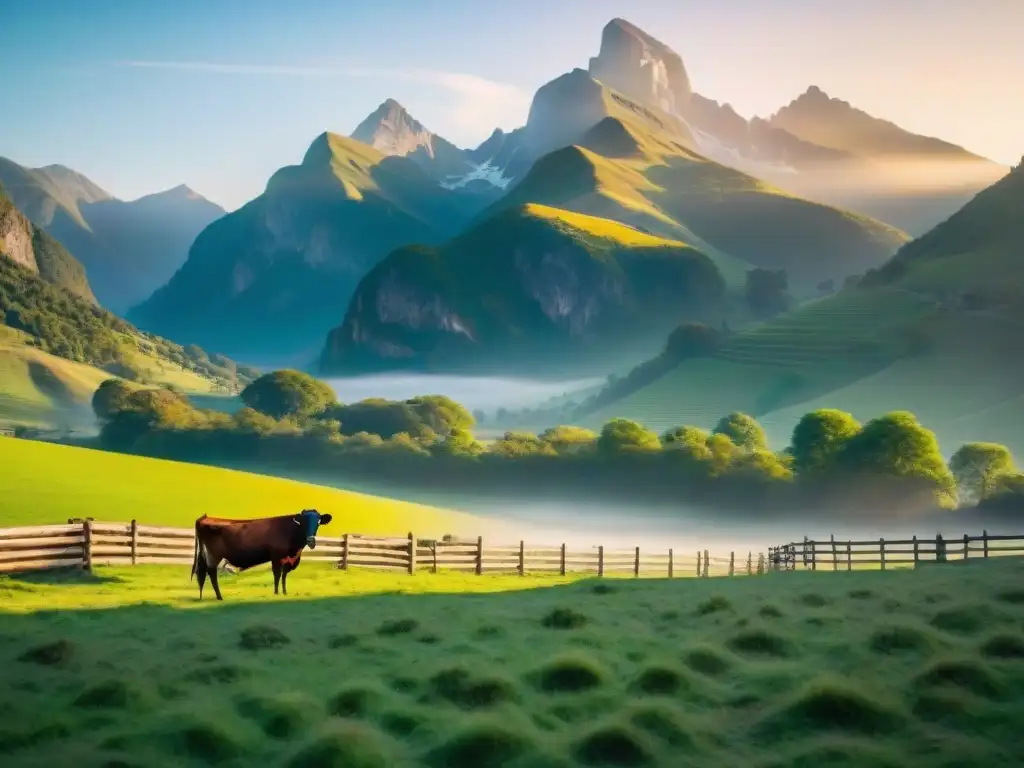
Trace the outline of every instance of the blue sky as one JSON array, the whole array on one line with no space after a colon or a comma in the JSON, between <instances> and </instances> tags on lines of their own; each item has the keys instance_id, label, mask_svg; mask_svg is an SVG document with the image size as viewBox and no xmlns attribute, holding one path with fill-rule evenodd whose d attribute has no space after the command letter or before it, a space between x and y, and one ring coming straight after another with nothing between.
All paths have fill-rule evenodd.
<instances>
[{"instance_id":1,"label":"blue sky","mask_svg":"<svg viewBox=\"0 0 1024 768\"><path fill-rule=\"evenodd\" d=\"M743 115L768 115L814 83L863 109L915 131L940 137L1007 164L1024 154L1023 0L972 0L971 4L924 0L556 0L177 0L5 0L0 35L1 154L30 167L60 162L81 172L124 200L184 183L231 210L259 194L276 168L299 161L311 140L324 130L348 133L386 97L396 98L432 130L463 146L481 142L495 125L510 129L524 122L532 93L544 82L586 61L598 51L601 28L610 18L621 15L670 45L682 56L698 93L730 103Z\"/></svg>"}]
</instances>

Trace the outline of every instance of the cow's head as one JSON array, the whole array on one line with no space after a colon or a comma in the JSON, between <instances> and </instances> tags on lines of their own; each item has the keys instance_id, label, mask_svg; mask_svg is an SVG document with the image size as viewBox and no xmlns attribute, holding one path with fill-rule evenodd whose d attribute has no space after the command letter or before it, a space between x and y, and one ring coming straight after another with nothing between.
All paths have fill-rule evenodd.
<instances>
[{"instance_id":1,"label":"cow's head","mask_svg":"<svg viewBox=\"0 0 1024 768\"><path fill-rule=\"evenodd\" d=\"M323 514L319 513L316 509L307 509L297 514L294 519L295 524L300 526L306 538L306 545L311 549L315 549L316 543L316 535L319 527L330 523L332 519L331 513Z\"/></svg>"}]
</instances>

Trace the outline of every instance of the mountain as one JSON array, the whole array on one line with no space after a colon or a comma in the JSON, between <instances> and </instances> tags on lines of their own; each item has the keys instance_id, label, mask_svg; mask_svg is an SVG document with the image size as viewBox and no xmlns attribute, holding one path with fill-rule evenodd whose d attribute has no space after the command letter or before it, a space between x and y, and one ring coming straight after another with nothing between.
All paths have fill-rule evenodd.
<instances>
[{"instance_id":1,"label":"mountain","mask_svg":"<svg viewBox=\"0 0 1024 768\"><path fill-rule=\"evenodd\" d=\"M103 305L116 312L123 312L131 305L144 299L167 280L184 261L194 237L210 223L224 214L223 209L183 186L128 202L116 199L82 175L60 165L34 169L0 158L0 181L7 187L14 202L32 221L58 240L84 264L97 297Z\"/></svg>"},{"instance_id":2,"label":"mountain","mask_svg":"<svg viewBox=\"0 0 1024 768\"><path fill-rule=\"evenodd\" d=\"M984 440L1003 442L1020 455L1024 450L1019 424L1024 420L1024 360L1019 332L1024 325L1024 216L1024 161L1021 166L981 192L942 224L903 246L887 264L865 276L858 285L830 297L806 303L791 312L736 334L710 359L687 361L648 386L587 416L587 422L597 424L611 415L642 419L655 429L685 423L709 427L723 414L740 409L760 418L776 445L785 445L796 422L804 412L823 407L846 409L862 420L896 409L912 411L938 435L947 456L965 441Z\"/></svg>"},{"instance_id":3,"label":"mountain","mask_svg":"<svg viewBox=\"0 0 1024 768\"><path fill-rule=\"evenodd\" d=\"M502 212L439 247L408 246L391 253L360 282L342 325L330 334L320 362L323 373L350 373L376 369L406 369L440 371L507 371L510 367L527 365L534 373L590 364L605 371L609 359L662 340L669 329L685 319L721 316L726 282L712 260L683 242L653 236L609 220L531 204Z\"/></svg>"},{"instance_id":4,"label":"mountain","mask_svg":"<svg viewBox=\"0 0 1024 768\"><path fill-rule=\"evenodd\" d=\"M312 357L328 329L338 322L358 281L382 258L397 247L412 243L439 243L456 233L473 211L464 198L440 186L418 163L404 156L386 156L365 142L326 132L313 141L300 164L280 169L271 177L263 194L204 229L193 244L186 262L167 283L127 315L141 327L183 341L224 349L235 356L291 354L308 349Z\"/></svg>"},{"instance_id":5,"label":"mountain","mask_svg":"<svg viewBox=\"0 0 1024 768\"><path fill-rule=\"evenodd\" d=\"M2 185L0 185L0 254L38 277L45 282L67 290L91 304L96 302L83 266L52 237L35 225L15 206Z\"/></svg>"},{"instance_id":6,"label":"mountain","mask_svg":"<svg viewBox=\"0 0 1024 768\"><path fill-rule=\"evenodd\" d=\"M787 190L831 205L850 208L919 235L948 216L974 195L1006 173L1006 168L946 142L916 135L831 98L815 87L768 119L742 117L730 106L694 92L681 57L665 44L623 19L612 19L603 30L599 55L590 60L589 75L638 103L660 109L687 122L694 139L693 149L710 158L778 185Z\"/></svg>"},{"instance_id":7,"label":"mountain","mask_svg":"<svg viewBox=\"0 0 1024 768\"><path fill-rule=\"evenodd\" d=\"M576 70L539 89L526 128L527 146L535 135L550 136L557 125L558 139L550 143L562 144L575 134L575 141L538 159L519 182L478 217L478 221L505 209L536 203L618 220L666 237L681 239L720 260L723 270L741 277L749 266L788 270L791 287L799 294L812 294L821 280L837 280L882 264L907 238L903 233L879 222L796 197L746 174L713 161L692 150L694 139L684 122L655 108L641 105L597 82L582 70Z\"/></svg>"}]
</instances>

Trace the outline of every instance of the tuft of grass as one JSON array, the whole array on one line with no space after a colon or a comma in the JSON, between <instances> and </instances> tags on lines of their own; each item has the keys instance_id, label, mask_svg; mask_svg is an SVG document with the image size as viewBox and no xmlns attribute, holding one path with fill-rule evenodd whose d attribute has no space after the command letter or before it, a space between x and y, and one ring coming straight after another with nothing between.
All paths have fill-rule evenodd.
<instances>
[{"instance_id":1,"label":"tuft of grass","mask_svg":"<svg viewBox=\"0 0 1024 768\"><path fill-rule=\"evenodd\" d=\"M329 713L340 717L355 718L363 718L380 710L387 701L387 693L376 683L367 683L357 682L349 685L330 698L327 706Z\"/></svg>"},{"instance_id":2,"label":"tuft of grass","mask_svg":"<svg viewBox=\"0 0 1024 768\"><path fill-rule=\"evenodd\" d=\"M733 668L733 661L717 648L709 645L701 645L690 649L684 655L684 663L694 671L712 677L721 675Z\"/></svg>"},{"instance_id":3,"label":"tuft of grass","mask_svg":"<svg viewBox=\"0 0 1024 768\"><path fill-rule=\"evenodd\" d=\"M810 607L822 607L828 604L828 599L823 595L816 593L806 593L799 596L799 601L802 605Z\"/></svg>"},{"instance_id":4,"label":"tuft of grass","mask_svg":"<svg viewBox=\"0 0 1024 768\"><path fill-rule=\"evenodd\" d=\"M1019 634L999 633L988 638L980 645L980 651L982 655L993 658L1006 659L1015 659L1024 658L1024 636Z\"/></svg>"},{"instance_id":5,"label":"tuft of grass","mask_svg":"<svg viewBox=\"0 0 1024 768\"><path fill-rule=\"evenodd\" d=\"M715 613L732 610L732 605L727 598L721 595L715 595L701 602L696 609L697 616L703 616Z\"/></svg>"},{"instance_id":6,"label":"tuft of grass","mask_svg":"<svg viewBox=\"0 0 1024 768\"><path fill-rule=\"evenodd\" d=\"M856 589L848 592L849 597L856 600L864 600L873 598L875 594L871 589Z\"/></svg>"},{"instance_id":7,"label":"tuft of grass","mask_svg":"<svg viewBox=\"0 0 1024 768\"><path fill-rule=\"evenodd\" d=\"M169 732L166 737L168 744L172 751L208 763L219 763L241 756L244 752L244 745L234 732L221 723L212 721L197 721L183 725Z\"/></svg>"},{"instance_id":8,"label":"tuft of grass","mask_svg":"<svg viewBox=\"0 0 1024 768\"><path fill-rule=\"evenodd\" d=\"M616 588L610 584L602 582L598 582L591 587L591 591L595 594L600 594L602 595L616 593Z\"/></svg>"},{"instance_id":9,"label":"tuft of grass","mask_svg":"<svg viewBox=\"0 0 1024 768\"><path fill-rule=\"evenodd\" d=\"M1015 605L1020 604L1024 604L1024 589L1018 588L1008 588L996 592L995 599L999 601Z\"/></svg>"},{"instance_id":10,"label":"tuft of grass","mask_svg":"<svg viewBox=\"0 0 1024 768\"><path fill-rule=\"evenodd\" d=\"M418 620L414 618L404 618L385 621L379 626L376 631L379 636L394 636L412 633L419 628L420 625Z\"/></svg>"},{"instance_id":11,"label":"tuft of grass","mask_svg":"<svg viewBox=\"0 0 1024 768\"><path fill-rule=\"evenodd\" d=\"M450 768L456 766L471 766L475 768L503 768L515 762L528 765L532 762L528 758L537 751L537 743L522 729L495 719L477 718L462 726L426 755L426 763L435 768Z\"/></svg>"},{"instance_id":12,"label":"tuft of grass","mask_svg":"<svg viewBox=\"0 0 1024 768\"><path fill-rule=\"evenodd\" d=\"M566 654L554 658L543 664L535 674L535 680L540 690L549 693L579 693L602 686L607 678L605 670L594 660L586 656L574 654Z\"/></svg>"},{"instance_id":13,"label":"tuft of grass","mask_svg":"<svg viewBox=\"0 0 1024 768\"><path fill-rule=\"evenodd\" d=\"M615 723L600 726L588 733L576 743L573 751L576 758L585 765L600 766L641 766L652 765L654 761L653 754L642 735L632 727Z\"/></svg>"},{"instance_id":14,"label":"tuft of grass","mask_svg":"<svg viewBox=\"0 0 1024 768\"><path fill-rule=\"evenodd\" d=\"M542 618L541 622L542 626L551 629L577 629L586 625L588 621L587 616L571 608L563 607L559 607L553 609Z\"/></svg>"},{"instance_id":15,"label":"tuft of grass","mask_svg":"<svg viewBox=\"0 0 1024 768\"><path fill-rule=\"evenodd\" d=\"M19 661L27 662L47 666L60 666L68 663L74 655L74 644L70 641L63 639L57 641L33 647L25 651L18 657Z\"/></svg>"},{"instance_id":16,"label":"tuft of grass","mask_svg":"<svg viewBox=\"0 0 1024 768\"><path fill-rule=\"evenodd\" d=\"M941 610L934 615L930 622L932 626L945 631L963 634L973 634L983 629L988 621L988 613L983 607L974 605L960 605Z\"/></svg>"},{"instance_id":17,"label":"tuft of grass","mask_svg":"<svg viewBox=\"0 0 1024 768\"><path fill-rule=\"evenodd\" d=\"M916 688L949 687L971 692L983 698L992 699L998 698L1004 693L1005 687L1003 682L993 670L978 660L968 658L939 660L933 663L916 676L914 683Z\"/></svg>"},{"instance_id":18,"label":"tuft of grass","mask_svg":"<svg viewBox=\"0 0 1024 768\"><path fill-rule=\"evenodd\" d=\"M258 650L279 648L290 643L291 639L276 627L265 625L255 625L244 628L240 634L239 646L247 650Z\"/></svg>"},{"instance_id":19,"label":"tuft of grass","mask_svg":"<svg viewBox=\"0 0 1024 768\"><path fill-rule=\"evenodd\" d=\"M690 688L690 682L682 671L674 667L662 664L650 665L642 670L631 686L633 690L650 695L671 695Z\"/></svg>"},{"instance_id":20,"label":"tuft of grass","mask_svg":"<svg viewBox=\"0 0 1024 768\"><path fill-rule=\"evenodd\" d=\"M517 702L520 697L515 685L511 681L491 675L479 675L462 666L455 666L439 671L428 680L429 691L435 697L442 699L465 709L474 709L493 706L505 702Z\"/></svg>"},{"instance_id":21,"label":"tuft of grass","mask_svg":"<svg viewBox=\"0 0 1024 768\"><path fill-rule=\"evenodd\" d=\"M630 723L636 728L677 749L694 750L697 740L693 733L685 726L685 715L675 707L664 701L643 702L633 707L628 717Z\"/></svg>"},{"instance_id":22,"label":"tuft of grass","mask_svg":"<svg viewBox=\"0 0 1024 768\"><path fill-rule=\"evenodd\" d=\"M327 644L329 648L334 649L349 648L358 644L359 639L356 634L346 634L336 635L329 638Z\"/></svg>"},{"instance_id":23,"label":"tuft of grass","mask_svg":"<svg viewBox=\"0 0 1024 768\"><path fill-rule=\"evenodd\" d=\"M312 739L298 749L286 762L287 768L309 768L313 766L320 768L388 768L397 764L395 748L384 735L368 724L345 720L338 720L332 722Z\"/></svg>"},{"instance_id":24,"label":"tuft of grass","mask_svg":"<svg viewBox=\"0 0 1024 768\"><path fill-rule=\"evenodd\" d=\"M126 709L139 699L138 692L123 680L112 679L96 683L85 690L73 701L76 707L91 709L109 708L116 709Z\"/></svg>"},{"instance_id":25,"label":"tuft of grass","mask_svg":"<svg viewBox=\"0 0 1024 768\"><path fill-rule=\"evenodd\" d=\"M905 721L905 716L895 708L883 703L878 696L872 696L842 681L825 678L814 681L769 715L760 723L759 730L764 737L777 738L814 731L830 730L867 735L883 734L897 731Z\"/></svg>"},{"instance_id":26,"label":"tuft of grass","mask_svg":"<svg viewBox=\"0 0 1024 768\"><path fill-rule=\"evenodd\" d=\"M909 624L891 624L878 627L872 632L869 642L869 646L875 653L888 654L912 652L921 653L931 650L935 645L934 638L919 627Z\"/></svg>"},{"instance_id":27,"label":"tuft of grass","mask_svg":"<svg viewBox=\"0 0 1024 768\"><path fill-rule=\"evenodd\" d=\"M248 670L233 664L222 664L218 665L200 667L185 674L184 679L189 682L195 682L210 685L218 684L225 685L234 683L248 676Z\"/></svg>"},{"instance_id":28,"label":"tuft of grass","mask_svg":"<svg viewBox=\"0 0 1024 768\"><path fill-rule=\"evenodd\" d=\"M301 694L284 694L273 696L255 694L242 697L236 703L237 711L244 717L255 722L267 736L276 739L291 739L305 730L321 711L320 706Z\"/></svg>"},{"instance_id":29,"label":"tuft of grass","mask_svg":"<svg viewBox=\"0 0 1024 768\"><path fill-rule=\"evenodd\" d=\"M738 653L749 655L758 655L782 658L794 656L794 647L790 640L778 633L764 628L750 628L733 635L726 643L729 648Z\"/></svg>"},{"instance_id":30,"label":"tuft of grass","mask_svg":"<svg viewBox=\"0 0 1024 768\"><path fill-rule=\"evenodd\" d=\"M770 604L762 606L757 613L763 618L781 618L783 615L782 611L777 606Z\"/></svg>"}]
</instances>

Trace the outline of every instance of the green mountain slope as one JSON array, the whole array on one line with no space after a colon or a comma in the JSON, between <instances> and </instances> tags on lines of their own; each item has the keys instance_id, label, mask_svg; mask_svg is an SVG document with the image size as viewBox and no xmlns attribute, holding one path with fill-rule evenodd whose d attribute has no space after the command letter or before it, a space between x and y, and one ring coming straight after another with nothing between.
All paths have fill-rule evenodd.
<instances>
[{"instance_id":1,"label":"green mountain slope","mask_svg":"<svg viewBox=\"0 0 1024 768\"><path fill-rule=\"evenodd\" d=\"M169 282L127 315L140 326L175 339L225 349L237 356L308 351L311 358L327 330L338 322L359 279L392 249L410 243L436 243L454 234L469 217L460 198L440 187L407 157L386 157L366 144L327 132L313 142L300 165L285 167L274 174L261 196L210 225L197 238L184 265Z\"/></svg>"},{"instance_id":2,"label":"green mountain slope","mask_svg":"<svg viewBox=\"0 0 1024 768\"><path fill-rule=\"evenodd\" d=\"M181 266L196 235L210 223L224 214L223 209L184 186L129 201L115 199L84 176L61 166L27 168L0 157L0 182L6 186L15 204L35 224L57 240L80 260L87 270L92 288L100 302L111 311L120 313L146 298Z\"/></svg>"},{"instance_id":3,"label":"green mountain slope","mask_svg":"<svg viewBox=\"0 0 1024 768\"><path fill-rule=\"evenodd\" d=\"M95 300L84 267L56 240L34 224L19 210L8 196L4 188L0 184L0 254L40 277L44 282L66 289L92 304Z\"/></svg>"},{"instance_id":4,"label":"green mountain slope","mask_svg":"<svg viewBox=\"0 0 1024 768\"><path fill-rule=\"evenodd\" d=\"M909 238L902 232L880 222L787 194L742 172L718 164L693 151L694 141L683 123L654 109L637 104L579 73L572 80L577 94L575 101L567 91L560 104L587 103L590 116L603 112L606 116L571 145L540 158L522 180L501 199L477 217L478 221L499 211L533 202L614 219L669 237L679 237L712 255L760 267L788 270L792 289L809 296L819 282L862 272L883 262Z\"/></svg>"},{"instance_id":5,"label":"green mountain slope","mask_svg":"<svg viewBox=\"0 0 1024 768\"><path fill-rule=\"evenodd\" d=\"M686 243L646 234L617 222L532 204L500 213L438 248L412 247L395 250L360 282L341 327L331 332L321 360L324 373L356 372L374 368L448 370L565 369L590 364L603 366L616 355L658 344L671 327L683 320L721 314L726 284L712 260Z\"/></svg>"},{"instance_id":6,"label":"green mountain slope","mask_svg":"<svg viewBox=\"0 0 1024 768\"><path fill-rule=\"evenodd\" d=\"M1000 439L1024 453L1024 437L1018 427L1024 417L1024 358L1020 353L1020 330L1024 325L1024 225L1024 171L1018 169L981 193L941 225L901 249L885 266L867 275L858 287L812 303L734 336L713 358L685 362L652 384L588 416L588 422L598 423L611 415L641 419L655 428L685 423L708 426L727 411L742 410L761 417L777 445L783 445L800 414L819 406L847 409L862 419L896 408L918 413L938 434L948 454L967 439Z\"/></svg>"}]
</instances>

